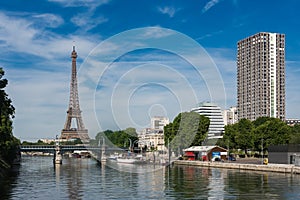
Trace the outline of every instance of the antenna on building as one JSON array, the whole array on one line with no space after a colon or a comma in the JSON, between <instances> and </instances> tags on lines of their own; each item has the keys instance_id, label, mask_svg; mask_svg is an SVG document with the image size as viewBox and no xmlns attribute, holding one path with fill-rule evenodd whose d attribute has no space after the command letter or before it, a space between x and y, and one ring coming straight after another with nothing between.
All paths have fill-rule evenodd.
<instances>
[{"instance_id":1,"label":"antenna on building","mask_svg":"<svg viewBox=\"0 0 300 200\"><path fill-rule=\"evenodd\" d=\"M73 51L75 51L75 40L73 40Z\"/></svg>"}]
</instances>

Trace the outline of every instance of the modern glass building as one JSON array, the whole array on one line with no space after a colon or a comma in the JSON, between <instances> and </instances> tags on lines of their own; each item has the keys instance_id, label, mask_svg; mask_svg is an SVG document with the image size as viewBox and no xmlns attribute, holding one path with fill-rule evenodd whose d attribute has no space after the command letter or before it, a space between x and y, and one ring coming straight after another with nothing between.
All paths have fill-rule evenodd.
<instances>
[{"instance_id":1,"label":"modern glass building","mask_svg":"<svg viewBox=\"0 0 300 200\"><path fill-rule=\"evenodd\" d=\"M245 119L254 120L261 116L265 116L279 118L285 121L285 34L261 32L239 41L237 45L237 105L238 119L247 118Z\"/></svg>"}]
</instances>

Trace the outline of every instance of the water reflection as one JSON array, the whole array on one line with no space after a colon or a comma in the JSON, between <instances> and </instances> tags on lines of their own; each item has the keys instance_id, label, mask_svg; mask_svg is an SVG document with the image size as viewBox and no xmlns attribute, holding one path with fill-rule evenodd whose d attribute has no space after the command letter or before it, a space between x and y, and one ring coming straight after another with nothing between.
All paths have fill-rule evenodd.
<instances>
[{"instance_id":1,"label":"water reflection","mask_svg":"<svg viewBox=\"0 0 300 200\"><path fill-rule=\"evenodd\" d=\"M60 183L60 177L61 171L60 173L61 169L61 165L59 164L55 164L54 167L55 171L56 183L57 187Z\"/></svg>"},{"instance_id":2,"label":"water reflection","mask_svg":"<svg viewBox=\"0 0 300 200\"><path fill-rule=\"evenodd\" d=\"M222 172L218 169L214 168L210 170L211 174L210 175L208 189L208 197L212 199L223 199L224 197L224 187L225 187L224 183L224 179L225 179L227 174L225 173L220 173Z\"/></svg>"},{"instance_id":3,"label":"water reflection","mask_svg":"<svg viewBox=\"0 0 300 200\"><path fill-rule=\"evenodd\" d=\"M14 167L10 170L3 172L2 177L0 175L0 195L1 199L10 199L10 198L12 195L12 191L13 189L16 185L19 173L20 165L15 165L17 166L12 166Z\"/></svg>"},{"instance_id":4,"label":"water reflection","mask_svg":"<svg viewBox=\"0 0 300 200\"><path fill-rule=\"evenodd\" d=\"M166 177L170 176L165 183L168 190L166 192L169 194L176 194L176 198L181 199L266 199L300 199L300 179L299 175L282 174L262 172L243 171L213 168L205 168L186 166L177 166L167 172Z\"/></svg>"},{"instance_id":5,"label":"water reflection","mask_svg":"<svg viewBox=\"0 0 300 200\"><path fill-rule=\"evenodd\" d=\"M209 181L208 177L210 172L206 169L202 168L197 168L188 166L186 167L176 166L172 168L171 168L169 173L169 193L172 194L176 194L176 198L181 199L191 199L195 198L202 199L200 198L207 199L208 193L207 186L209 185Z\"/></svg>"},{"instance_id":6,"label":"water reflection","mask_svg":"<svg viewBox=\"0 0 300 200\"><path fill-rule=\"evenodd\" d=\"M82 162L82 160L80 159L65 159L65 162L63 166L62 165L63 169L64 177L67 181L67 185L68 195L69 199L80 200L82 199L84 190L83 183L83 181L82 172L89 168L88 167L87 162Z\"/></svg>"},{"instance_id":7,"label":"water reflection","mask_svg":"<svg viewBox=\"0 0 300 200\"><path fill-rule=\"evenodd\" d=\"M23 159L19 174L13 174L6 177L0 184L0 199L131 199L241 199L300 199L300 175L294 175L233 170L221 169L215 169L187 166L182 166L162 167L156 168L152 165L134 165L130 164L111 167L105 164L97 164L93 159L64 159L63 164L54 167L51 158L37 157L29 157Z\"/></svg>"}]
</instances>

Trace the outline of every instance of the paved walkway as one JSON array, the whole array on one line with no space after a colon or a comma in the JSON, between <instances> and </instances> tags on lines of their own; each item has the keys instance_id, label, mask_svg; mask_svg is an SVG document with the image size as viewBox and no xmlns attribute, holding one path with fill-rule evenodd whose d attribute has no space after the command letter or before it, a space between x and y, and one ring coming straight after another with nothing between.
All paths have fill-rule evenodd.
<instances>
[{"instance_id":1,"label":"paved walkway","mask_svg":"<svg viewBox=\"0 0 300 200\"><path fill-rule=\"evenodd\" d=\"M287 164L276 164L270 163L266 165L261 164L261 159L259 164L256 163L260 160L258 159L249 159L245 158L243 159L238 159L237 161L221 162L214 162L200 161L196 161L178 160L173 162L177 165L179 165L198 166L207 167L226 168L231 169L248 170L257 171L274 172L283 173L300 174L300 166L291 165Z\"/></svg>"}]
</instances>

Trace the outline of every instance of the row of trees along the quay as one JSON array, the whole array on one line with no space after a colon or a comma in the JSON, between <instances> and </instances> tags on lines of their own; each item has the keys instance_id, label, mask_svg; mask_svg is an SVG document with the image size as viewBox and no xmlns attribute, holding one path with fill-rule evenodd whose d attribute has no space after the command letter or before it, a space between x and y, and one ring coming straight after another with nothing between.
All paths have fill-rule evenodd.
<instances>
[{"instance_id":1,"label":"row of trees along the quay","mask_svg":"<svg viewBox=\"0 0 300 200\"><path fill-rule=\"evenodd\" d=\"M13 123L12 119L14 118L15 108L13 107L11 99L10 99L5 91L5 87L6 87L8 83L7 79L3 78L4 74L4 70L0 67L0 170L1 168L0 174L2 170L11 166L19 154L20 153L19 149L20 141L16 138L13 135L13 131L12 133L13 128L12 123Z\"/></svg>"},{"instance_id":2,"label":"row of trees along the quay","mask_svg":"<svg viewBox=\"0 0 300 200\"><path fill-rule=\"evenodd\" d=\"M110 130L106 130L97 134L94 141L91 141L91 145L96 145L105 143L106 146L111 147L118 147L122 149L129 149L133 151L135 147L138 147L138 138L137 133L135 128L126 128L128 129L115 131Z\"/></svg>"},{"instance_id":3,"label":"row of trees along the quay","mask_svg":"<svg viewBox=\"0 0 300 200\"><path fill-rule=\"evenodd\" d=\"M191 146L197 146L201 145L207 136L210 123L209 118L199 114L195 112L185 112L178 114L175 118L172 123L170 123L164 127L164 139L165 145L169 147L171 151L178 152L178 154L182 154L182 150Z\"/></svg>"},{"instance_id":4,"label":"row of trees along the quay","mask_svg":"<svg viewBox=\"0 0 300 200\"><path fill-rule=\"evenodd\" d=\"M231 125L225 126L225 132L222 139L218 140L217 144L225 148L229 148L233 152L238 153L237 150L239 149L243 150L239 154L243 156L245 155L256 154L251 156L256 156L258 151L261 156L263 152L266 153L269 146L271 145L296 143L300 143L300 126L298 125L292 127L288 125L284 122L279 119L275 118L265 117L261 117L253 121L245 119L241 119L238 123Z\"/></svg>"}]
</instances>

